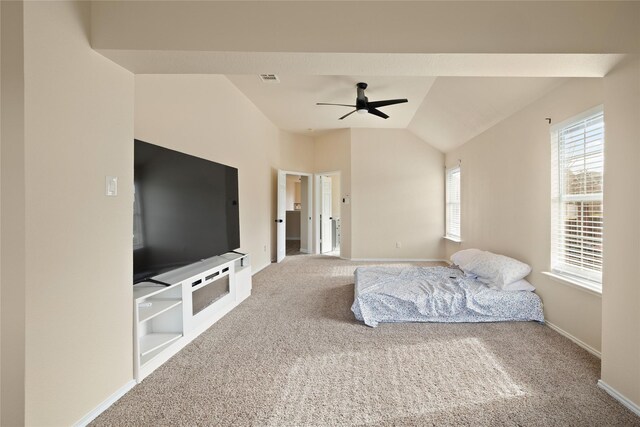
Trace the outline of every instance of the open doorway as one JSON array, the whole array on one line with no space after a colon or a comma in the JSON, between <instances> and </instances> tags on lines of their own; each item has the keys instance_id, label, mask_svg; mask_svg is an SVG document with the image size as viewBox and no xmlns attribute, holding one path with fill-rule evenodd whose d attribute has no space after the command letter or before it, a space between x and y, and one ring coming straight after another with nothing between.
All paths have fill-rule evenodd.
<instances>
[{"instance_id":1,"label":"open doorway","mask_svg":"<svg viewBox=\"0 0 640 427\"><path fill-rule=\"evenodd\" d=\"M330 172L316 175L316 194L317 206L316 213L317 223L316 232L317 252L321 254L336 256L340 256L341 226L340 212L341 202L341 191L340 172Z\"/></svg>"},{"instance_id":2,"label":"open doorway","mask_svg":"<svg viewBox=\"0 0 640 427\"><path fill-rule=\"evenodd\" d=\"M286 256L295 255L312 252L311 208L312 194L312 175L307 173L293 172L278 170L277 220L277 262L281 262Z\"/></svg>"},{"instance_id":3,"label":"open doorway","mask_svg":"<svg viewBox=\"0 0 640 427\"><path fill-rule=\"evenodd\" d=\"M286 249L286 256L308 253L308 248L306 238L306 231L307 221L303 221L302 210L303 203L302 194L302 185L306 186L308 177L299 175L287 174L286 179L286 212L285 227Z\"/></svg>"}]
</instances>

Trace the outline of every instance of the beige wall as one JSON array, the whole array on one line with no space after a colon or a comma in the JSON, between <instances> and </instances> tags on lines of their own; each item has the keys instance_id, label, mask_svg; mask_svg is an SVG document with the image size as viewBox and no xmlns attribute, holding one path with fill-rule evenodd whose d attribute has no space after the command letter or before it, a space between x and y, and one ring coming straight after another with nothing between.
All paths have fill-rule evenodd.
<instances>
[{"instance_id":1,"label":"beige wall","mask_svg":"<svg viewBox=\"0 0 640 427\"><path fill-rule=\"evenodd\" d=\"M272 210L272 158L278 155L278 131L224 76L204 75L136 75L135 121L135 138L238 168L239 186L241 251L250 252L252 259L252 268L257 270L271 263L271 233L270 214Z\"/></svg>"},{"instance_id":2,"label":"beige wall","mask_svg":"<svg viewBox=\"0 0 640 427\"><path fill-rule=\"evenodd\" d=\"M295 185L293 180L293 176L287 175L286 178L286 198L285 209L288 210L293 210L294 205L295 191Z\"/></svg>"},{"instance_id":3,"label":"beige wall","mask_svg":"<svg viewBox=\"0 0 640 427\"><path fill-rule=\"evenodd\" d=\"M300 180L300 176L296 175L289 175L289 173L286 177L286 210L294 210L294 203L300 203L301 199Z\"/></svg>"},{"instance_id":4,"label":"beige wall","mask_svg":"<svg viewBox=\"0 0 640 427\"><path fill-rule=\"evenodd\" d=\"M314 141L312 137L279 130L279 143L277 151L278 164L283 165L279 168L294 172L299 172L312 173L314 165Z\"/></svg>"},{"instance_id":5,"label":"beige wall","mask_svg":"<svg viewBox=\"0 0 640 427\"><path fill-rule=\"evenodd\" d=\"M68 425L76 422L132 379L132 326L131 255L132 199L133 75L92 50L89 44L90 4L83 2L24 2L24 24L26 232L26 425ZM105 197L105 175L116 175L119 180L118 197Z\"/></svg>"},{"instance_id":6,"label":"beige wall","mask_svg":"<svg viewBox=\"0 0 640 427\"><path fill-rule=\"evenodd\" d=\"M447 255L463 248L478 248L504 254L521 260L533 266L529 278L544 302L545 319L597 350L601 349L601 297L554 281L540 273L550 270L550 136L546 116L557 123L580 113L603 102L603 79L573 79L445 156L447 166L453 166L461 159L462 229L462 244L447 242Z\"/></svg>"},{"instance_id":7,"label":"beige wall","mask_svg":"<svg viewBox=\"0 0 640 427\"><path fill-rule=\"evenodd\" d=\"M637 166L640 162L640 61L637 56L634 60L619 67L605 77L604 82L605 93L604 102L606 130L604 207L605 211L604 248L604 267L602 311L602 380L640 407L640 225L638 213L640 209L640 170Z\"/></svg>"},{"instance_id":8,"label":"beige wall","mask_svg":"<svg viewBox=\"0 0 640 427\"><path fill-rule=\"evenodd\" d=\"M25 215L24 110L23 41L23 2L0 2L1 42L0 90L2 94L0 108L0 183L0 215L2 235L0 250L0 262L2 266L0 282L0 426L24 425L25 357L25 274L26 270L25 251Z\"/></svg>"},{"instance_id":9,"label":"beige wall","mask_svg":"<svg viewBox=\"0 0 640 427\"><path fill-rule=\"evenodd\" d=\"M351 145L352 231L352 259L384 258L421 259L441 259L444 247L442 240L444 225L443 219L444 201L444 155L408 131L391 129L353 129ZM400 248L396 248L396 242L400 243Z\"/></svg>"},{"instance_id":10,"label":"beige wall","mask_svg":"<svg viewBox=\"0 0 640 427\"><path fill-rule=\"evenodd\" d=\"M315 138L315 173L340 171L340 198L348 197L351 203L345 204L339 199L341 226L341 254L342 258L365 259L379 258L392 259L441 259L443 251L442 237L444 225L442 214L444 208L443 171L444 155L406 130L380 129L346 129L320 135ZM396 242L400 242L402 248L396 248ZM397 221L397 214L403 221ZM415 197L419 193L424 197ZM394 224L387 223L393 219Z\"/></svg>"},{"instance_id":11,"label":"beige wall","mask_svg":"<svg viewBox=\"0 0 640 427\"><path fill-rule=\"evenodd\" d=\"M331 172L340 171L340 177L341 193L342 197L351 196L351 129L344 129L323 134L316 137L314 145L314 173ZM351 225L351 204L341 204L341 224L342 230L341 239L340 256L347 259L351 258L351 251L352 243L351 234L352 230ZM317 221L315 221L314 230L314 237L317 233ZM314 197L314 204L318 202Z\"/></svg>"},{"instance_id":12,"label":"beige wall","mask_svg":"<svg viewBox=\"0 0 640 427\"><path fill-rule=\"evenodd\" d=\"M280 131L224 76L210 75L136 75L135 116L135 136L139 139L238 168L239 172L240 224L241 250L251 254L253 271L257 271L268 265L275 256L275 194L277 169L310 171L313 146L310 139Z\"/></svg>"},{"instance_id":13,"label":"beige wall","mask_svg":"<svg viewBox=\"0 0 640 427\"><path fill-rule=\"evenodd\" d=\"M340 189L341 186L340 181L340 174L331 176L332 200L332 217L335 219L340 217L341 198Z\"/></svg>"}]
</instances>

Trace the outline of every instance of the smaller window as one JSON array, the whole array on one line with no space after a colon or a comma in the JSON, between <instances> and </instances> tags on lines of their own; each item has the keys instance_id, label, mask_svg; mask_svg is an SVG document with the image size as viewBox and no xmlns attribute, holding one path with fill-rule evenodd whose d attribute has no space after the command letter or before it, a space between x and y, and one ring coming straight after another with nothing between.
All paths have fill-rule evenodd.
<instances>
[{"instance_id":1,"label":"smaller window","mask_svg":"<svg viewBox=\"0 0 640 427\"><path fill-rule=\"evenodd\" d=\"M458 166L446 170L446 232L445 237L450 239L459 241L461 238L461 227L460 180L460 167Z\"/></svg>"}]
</instances>

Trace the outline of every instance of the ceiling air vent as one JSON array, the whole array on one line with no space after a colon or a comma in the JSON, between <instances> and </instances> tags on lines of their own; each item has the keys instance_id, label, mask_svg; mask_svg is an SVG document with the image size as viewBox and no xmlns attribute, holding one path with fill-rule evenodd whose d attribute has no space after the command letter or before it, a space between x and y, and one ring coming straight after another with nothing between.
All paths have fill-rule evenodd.
<instances>
[{"instance_id":1,"label":"ceiling air vent","mask_svg":"<svg viewBox=\"0 0 640 427\"><path fill-rule=\"evenodd\" d=\"M280 81L276 74L260 74L259 76L262 81L266 83L279 83Z\"/></svg>"}]
</instances>

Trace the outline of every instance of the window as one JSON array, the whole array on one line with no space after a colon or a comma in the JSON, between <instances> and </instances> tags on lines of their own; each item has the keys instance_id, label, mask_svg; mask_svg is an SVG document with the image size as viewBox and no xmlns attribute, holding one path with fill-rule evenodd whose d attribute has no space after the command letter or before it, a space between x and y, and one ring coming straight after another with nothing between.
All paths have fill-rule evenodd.
<instances>
[{"instance_id":1,"label":"window","mask_svg":"<svg viewBox=\"0 0 640 427\"><path fill-rule=\"evenodd\" d=\"M446 170L446 233L445 237L459 242L461 238L461 227L460 182L460 166Z\"/></svg>"},{"instance_id":2,"label":"window","mask_svg":"<svg viewBox=\"0 0 640 427\"><path fill-rule=\"evenodd\" d=\"M604 156L604 115L602 107L599 107L553 127L551 134L552 155L551 262L552 272L573 278L588 287L601 290L602 276L603 230L603 190Z\"/></svg>"}]
</instances>

